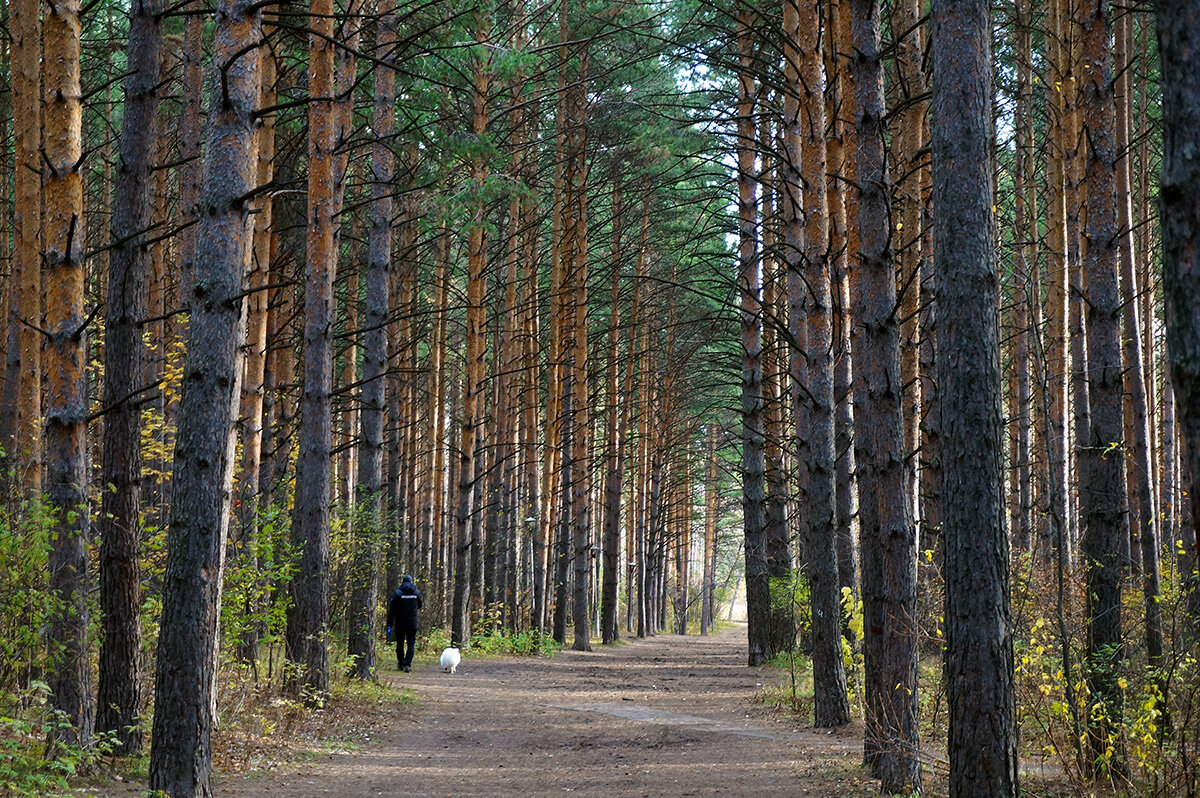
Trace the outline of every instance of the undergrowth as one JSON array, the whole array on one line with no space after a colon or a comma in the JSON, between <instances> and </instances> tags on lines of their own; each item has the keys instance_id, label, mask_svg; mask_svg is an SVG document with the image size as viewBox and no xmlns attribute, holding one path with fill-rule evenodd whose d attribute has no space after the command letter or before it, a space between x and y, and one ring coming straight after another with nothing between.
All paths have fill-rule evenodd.
<instances>
[{"instance_id":1,"label":"undergrowth","mask_svg":"<svg viewBox=\"0 0 1200 798\"><path fill-rule=\"evenodd\" d=\"M69 722L46 705L50 689L44 682L35 682L28 694L20 697L28 709L19 716L0 715L0 795L16 798L41 798L66 794L70 787L68 779L90 769L113 748L112 735L100 735L89 749L58 742L51 747L47 741L54 730L69 727Z\"/></svg>"}]
</instances>

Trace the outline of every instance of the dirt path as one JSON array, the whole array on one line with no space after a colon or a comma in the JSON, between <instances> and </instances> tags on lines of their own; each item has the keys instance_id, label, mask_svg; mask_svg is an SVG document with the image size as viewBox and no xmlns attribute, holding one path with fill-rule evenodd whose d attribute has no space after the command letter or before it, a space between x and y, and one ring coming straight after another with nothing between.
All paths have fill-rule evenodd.
<instances>
[{"instance_id":1,"label":"dirt path","mask_svg":"<svg viewBox=\"0 0 1200 798\"><path fill-rule=\"evenodd\" d=\"M400 707L380 720L379 737L355 752L322 757L261 776L225 776L217 779L215 795L248 798L311 798L317 796L531 796L573 794L606 796L851 796L876 794L877 787L858 766L861 738L795 728L783 718L751 702L763 674L745 667L745 631L741 626L708 638L665 635L586 653L565 651L551 659L464 659L456 675L444 674L434 666L399 675L390 663L383 676L414 688L420 697L417 706Z\"/></svg>"}]
</instances>

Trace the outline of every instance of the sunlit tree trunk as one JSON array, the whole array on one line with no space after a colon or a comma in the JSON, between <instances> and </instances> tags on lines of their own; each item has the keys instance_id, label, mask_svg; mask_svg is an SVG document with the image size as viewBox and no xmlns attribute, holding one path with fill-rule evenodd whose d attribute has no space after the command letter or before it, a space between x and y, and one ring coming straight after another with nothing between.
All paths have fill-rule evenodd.
<instances>
[{"instance_id":1,"label":"sunlit tree trunk","mask_svg":"<svg viewBox=\"0 0 1200 798\"><path fill-rule=\"evenodd\" d=\"M393 390L385 405L392 432L387 442L386 505L379 523L396 555L387 559L392 568L386 584L396 586L403 572L413 575L428 591L433 527L428 523L433 477L431 467L435 436L424 434L433 418L432 408L425 403L423 419L421 397L429 397L435 377L427 371L423 380L410 376L418 373L418 336L414 334L414 322L420 312L418 285L418 215L425 199L417 189L420 150L415 142L408 142L402 150L398 181L403 188L396 227L400 257L390 267L389 283L388 334L385 338L390 367L381 378Z\"/></svg>"},{"instance_id":2,"label":"sunlit tree trunk","mask_svg":"<svg viewBox=\"0 0 1200 798\"><path fill-rule=\"evenodd\" d=\"M545 597L546 547L539 520L542 499L541 488L546 466L538 457L540 403L539 390L541 379L539 356L538 228L533 222L536 217L536 207L532 201L523 198L521 206L522 341L522 378L521 393L522 433L521 448L526 488L520 522L527 536L532 559L529 577L533 596L529 624L531 628L541 631L545 622ZM530 187L537 188L536 160L528 155L523 162L522 179ZM538 117L535 105L528 114L526 135L530 141L538 140Z\"/></svg>"},{"instance_id":3,"label":"sunlit tree trunk","mask_svg":"<svg viewBox=\"0 0 1200 798\"><path fill-rule=\"evenodd\" d=\"M294 611L289 615L288 632L289 659L300 667L297 687L314 699L329 690L328 640L331 413L333 350L333 291L338 251L337 184L334 156L338 133L334 83L333 0L312 0L309 49L308 117L309 127L308 216L304 286L303 387L301 398L296 484L304 487L295 493L292 538L301 559L293 584Z\"/></svg>"},{"instance_id":4,"label":"sunlit tree trunk","mask_svg":"<svg viewBox=\"0 0 1200 798\"><path fill-rule=\"evenodd\" d=\"M830 6L827 28L829 44L825 51L826 71L831 86L827 93L827 120L832 132L827 141L827 167L831 177L827 194L830 225L831 284L834 357L835 446L836 454L835 479L838 571L841 590L849 589L855 598L859 596L858 499L856 490L853 436L854 418L852 395L852 373L849 265L855 256L857 236L848 225L852 203L855 172L853 126L854 93L850 73L850 45L851 17L847 0L834 0ZM854 638L847 625L843 632Z\"/></svg>"},{"instance_id":5,"label":"sunlit tree trunk","mask_svg":"<svg viewBox=\"0 0 1200 798\"><path fill-rule=\"evenodd\" d=\"M42 342L38 330L42 315L41 235L42 213L42 131L41 50L42 28L39 0L15 0L10 7L11 65L14 135L14 238L10 300L9 360L16 359L16 368L7 370L3 414L6 433L12 437L1 442L7 454L5 469L18 468L15 483L26 490L35 492L41 489L40 455L42 374L40 359Z\"/></svg>"},{"instance_id":6,"label":"sunlit tree trunk","mask_svg":"<svg viewBox=\"0 0 1200 798\"><path fill-rule=\"evenodd\" d=\"M44 52L43 56L45 140L40 154L45 166L42 278L46 291L44 364L47 376L45 387L45 491L53 526L49 559L49 586L56 603L50 618L49 639L56 656L48 681L53 709L62 712L71 726L54 732L52 738L87 748L92 744L92 713L87 655L87 545L89 518L85 439L87 411L85 309L84 222L81 166L82 126L80 70L81 2L65 0L48 6L44 19Z\"/></svg>"},{"instance_id":7,"label":"sunlit tree trunk","mask_svg":"<svg viewBox=\"0 0 1200 798\"><path fill-rule=\"evenodd\" d=\"M444 224L440 226L435 246L434 306L433 333L430 357L430 376L433 381L428 415L432 430L429 443L432 447L432 482L430 504L430 546L428 552L423 552L418 570L428 576L433 574L433 563L445 534L446 506L446 390L448 375L446 356L448 328L448 252L447 233Z\"/></svg>"},{"instance_id":8,"label":"sunlit tree trunk","mask_svg":"<svg viewBox=\"0 0 1200 798\"><path fill-rule=\"evenodd\" d=\"M1062 25L1064 35L1063 66L1066 71L1062 84L1064 103L1063 149L1065 185L1065 226L1068 293L1068 334L1070 350L1069 384L1073 447L1067 446L1068 460L1074 454L1074 461L1068 463L1068 476L1074 476L1076 491L1067 493L1067 515L1073 550L1079 547L1084 531L1082 491L1084 466L1080 465L1080 456L1088 445L1091 426L1090 416L1088 334L1084 284L1087 278L1082 250L1084 232L1082 227L1085 208L1090 198L1084 184L1085 176L1083 123L1080 102L1080 75L1083 64L1080 53L1080 2L1069 0L1064 4ZM1126 543L1123 556L1128 559L1128 547Z\"/></svg>"},{"instance_id":9,"label":"sunlit tree trunk","mask_svg":"<svg viewBox=\"0 0 1200 798\"><path fill-rule=\"evenodd\" d=\"M895 248L897 253L898 311L901 321L900 340L906 453L910 494L913 498L914 518L924 519L919 507L917 456L920 441L921 393L922 382L919 378L919 324L922 296L921 263L928 254L922 251L925 202L922 192L922 175L927 146L923 134L928 100L925 74L922 68L923 59L921 10L919 0L898 0L892 6L891 21L897 48L896 61L900 107L893 147L897 152L894 167L895 202L893 207Z\"/></svg>"},{"instance_id":10,"label":"sunlit tree trunk","mask_svg":"<svg viewBox=\"0 0 1200 798\"><path fill-rule=\"evenodd\" d=\"M266 361L267 357L273 202L268 186L274 178L275 135L273 114L259 120L257 134L257 186L265 191L257 200L250 267L247 277L247 290L251 292L246 298L247 329L245 347L245 364L242 381L238 423L241 441L241 467L238 478L235 500L237 526L233 534L234 553L245 567L256 568L254 551L259 521ZM244 662L256 662L261 624L252 620L244 623L237 654ZM275 56L265 48L262 53L262 107L267 108L275 105ZM262 610L252 592L243 609L249 619Z\"/></svg>"},{"instance_id":11,"label":"sunlit tree trunk","mask_svg":"<svg viewBox=\"0 0 1200 798\"><path fill-rule=\"evenodd\" d=\"M343 9L338 39L341 44L335 52L335 104L334 113L336 129L334 156L335 213L339 227L346 226L348 234L354 216L340 216L349 182L349 143L355 134L354 109L359 43L362 25L362 0L347 0ZM335 458L331 488L331 497L345 523L352 523L355 495L354 491L357 447L352 443L357 425L357 410L352 401L342 401L340 410L331 420ZM344 332L355 331L358 327L358 288L361 251L356 244L345 268L344 291L345 301ZM334 349L334 368L340 371L335 380L336 391L344 400L347 387L357 384L357 335L348 335L343 345L340 370L337 364L338 348Z\"/></svg>"},{"instance_id":12,"label":"sunlit tree trunk","mask_svg":"<svg viewBox=\"0 0 1200 798\"><path fill-rule=\"evenodd\" d=\"M455 559L451 638L453 643L464 645L469 635L468 601L471 576L468 557L471 544L472 497L479 431L482 423L487 349L484 302L487 274L487 255L485 244L483 185L488 173L481 154L472 158L471 173L475 191L481 194L475 200L469 231L468 274L466 306L465 366L463 388L464 403L458 456L459 466L455 516ZM472 134L479 140L486 135L488 123L489 67L483 53L489 36L489 15L479 10L476 22L476 44L480 52L473 69L473 113Z\"/></svg>"}]
</instances>

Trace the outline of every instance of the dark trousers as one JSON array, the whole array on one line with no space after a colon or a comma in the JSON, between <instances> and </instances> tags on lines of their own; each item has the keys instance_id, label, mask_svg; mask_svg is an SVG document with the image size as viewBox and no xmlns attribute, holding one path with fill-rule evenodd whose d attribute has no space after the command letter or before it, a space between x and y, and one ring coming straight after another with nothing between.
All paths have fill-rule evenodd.
<instances>
[{"instance_id":1,"label":"dark trousers","mask_svg":"<svg viewBox=\"0 0 1200 798\"><path fill-rule=\"evenodd\" d=\"M410 666L415 652L415 643L417 630L415 629L395 629L397 660L399 670Z\"/></svg>"}]
</instances>

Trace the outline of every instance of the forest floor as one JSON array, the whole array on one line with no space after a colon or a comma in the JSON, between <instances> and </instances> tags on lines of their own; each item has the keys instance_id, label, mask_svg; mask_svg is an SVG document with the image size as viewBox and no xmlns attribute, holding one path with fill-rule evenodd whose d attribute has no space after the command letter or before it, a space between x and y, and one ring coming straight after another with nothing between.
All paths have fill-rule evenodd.
<instances>
[{"instance_id":1,"label":"forest floor","mask_svg":"<svg viewBox=\"0 0 1200 798\"><path fill-rule=\"evenodd\" d=\"M830 733L802 727L794 717L770 709L756 699L764 681L779 678L766 670L746 668L745 626L735 626L710 637L663 635L583 652L565 650L551 658L465 656L455 675L445 674L434 664L422 664L409 674L396 672L390 648L380 679L416 692L417 703L390 702L381 706L374 726L347 752L315 755L283 763L266 772L218 775L213 795L232 798L290 798L392 796L602 795L608 798L630 796L857 796L877 794L878 786L860 766L861 730ZM145 786L126 783L91 793L108 798L141 794Z\"/></svg>"}]
</instances>

